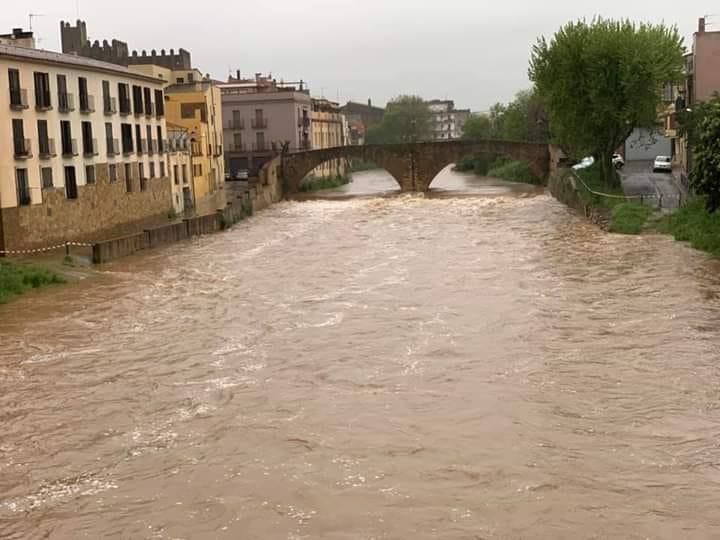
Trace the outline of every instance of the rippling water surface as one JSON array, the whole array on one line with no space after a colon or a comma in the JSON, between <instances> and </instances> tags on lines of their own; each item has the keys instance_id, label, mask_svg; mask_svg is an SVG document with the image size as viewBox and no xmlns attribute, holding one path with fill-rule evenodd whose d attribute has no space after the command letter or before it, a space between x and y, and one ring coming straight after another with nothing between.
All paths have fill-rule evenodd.
<instances>
[{"instance_id":1,"label":"rippling water surface","mask_svg":"<svg viewBox=\"0 0 720 540\"><path fill-rule=\"evenodd\" d=\"M281 203L226 232L125 259L103 267L99 278L30 295L0 308L0 538L256 539L695 538L720 538L720 280L717 263L664 237L621 237L601 232L540 191L444 173L433 196L370 194L394 189L383 174L369 171L339 193L312 200Z\"/></svg>"}]
</instances>

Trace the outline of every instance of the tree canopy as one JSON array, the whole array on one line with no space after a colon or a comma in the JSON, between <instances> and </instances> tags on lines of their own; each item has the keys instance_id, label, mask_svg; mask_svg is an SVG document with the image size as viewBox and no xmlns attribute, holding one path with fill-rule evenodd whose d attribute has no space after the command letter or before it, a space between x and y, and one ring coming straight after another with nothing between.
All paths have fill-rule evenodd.
<instances>
[{"instance_id":1,"label":"tree canopy","mask_svg":"<svg viewBox=\"0 0 720 540\"><path fill-rule=\"evenodd\" d=\"M657 106L660 102L662 89L665 83L679 81L682 75L683 55L682 39L675 27L650 24L636 24L629 21L615 21L598 18L589 23L585 21L571 22L561 28L550 41L540 38L532 51L529 74L548 113L554 140L571 155L577 157L591 155L600 161L606 181L613 182L615 177L611 164L611 155L627 138L635 127L653 128L657 120Z\"/></svg>"},{"instance_id":2,"label":"tree canopy","mask_svg":"<svg viewBox=\"0 0 720 540\"><path fill-rule=\"evenodd\" d=\"M514 100L507 104L497 103L491 107L489 113L473 115L465 124L463 138L470 140L490 139L533 142L548 142L549 138L547 116L535 89L522 91L517 93Z\"/></svg>"},{"instance_id":3,"label":"tree canopy","mask_svg":"<svg viewBox=\"0 0 720 540\"><path fill-rule=\"evenodd\" d=\"M429 139L431 134L431 112L426 102L419 96L404 95L395 98L388 103L382 123L368 130L366 140L367 144L390 144L415 142Z\"/></svg>"},{"instance_id":4,"label":"tree canopy","mask_svg":"<svg viewBox=\"0 0 720 540\"><path fill-rule=\"evenodd\" d=\"M711 101L704 103L698 111L697 124L692 130L693 136L693 164L691 176L692 186L696 193L706 196L706 207L709 212L716 212L720 207L720 98L717 94Z\"/></svg>"}]
</instances>

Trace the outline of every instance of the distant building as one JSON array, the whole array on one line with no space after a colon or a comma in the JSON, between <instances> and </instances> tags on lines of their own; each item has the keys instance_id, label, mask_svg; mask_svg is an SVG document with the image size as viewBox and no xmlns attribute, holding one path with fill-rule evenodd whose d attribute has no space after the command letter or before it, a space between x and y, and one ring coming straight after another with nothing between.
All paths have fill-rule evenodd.
<instances>
[{"instance_id":1,"label":"distant building","mask_svg":"<svg viewBox=\"0 0 720 540\"><path fill-rule=\"evenodd\" d=\"M364 144L364 140L368 129L378 125L382 123L385 113L385 109L378 107L372 105L372 101L368 99L367 105L350 101L339 110L346 117L350 127L350 137L349 144L353 145Z\"/></svg>"},{"instance_id":2,"label":"distant building","mask_svg":"<svg viewBox=\"0 0 720 540\"><path fill-rule=\"evenodd\" d=\"M312 138L312 149L318 149L329 148L348 145L347 121L340 111L339 104L325 99L314 99L312 101L312 109L310 114ZM323 164L316 168L311 174L320 177L333 177L347 173L347 161L343 159L338 159Z\"/></svg>"},{"instance_id":3,"label":"distant building","mask_svg":"<svg viewBox=\"0 0 720 540\"><path fill-rule=\"evenodd\" d=\"M465 123L471 115L471 110L456 110L453 100L432 100L427 103L432 114L431 140L452 140L462 138Z\"/></svg>"},{"instance_id":4,"label":"distant building","mask_svg":"<svg viewBox=\"0 0 720 540\"><path fill-rule=\"evenodd\" d=\"M271 76L263 76L259 73L253 78L241 78L238 71L237 76L220 85L223 114L226 120L223 127L226 141L225 156L226 167L232 177L246 170L254 177L260 168L286 145L289 152L312 149L312 138L311 121L312 103L309 91L303 81L295 82L279 82Z\"/></svg>"},{"instance_id":5,"label":"distant building","mask_svg":"<svg viewBox=\"0 0 720 540\"><path fill-rule=\"evenodd\" d=\"M188 129L168 123L167 130L167 149L169 156L170 167L168 173L172 182L172 190L173 206L176 213L180 213L191 210L194 206L194 183L192 179L193 162L191 153L192 147L192 137Z\"/></svg>"},{"instance_id":6,"label":"distant building","mask_svg":"<svg viewBox=\"0 0 720 540\"><path fill-rule=\"evenodd\" d=\"M7 89L0 93L0 207L0 251L44 247L68 241L94 241L135 231L138 227L158 219L166 220L172 205L166 144L167 132L164 103L163 81L132 71L126 67L79 56L10 45L0 44L0 84ZM15 41L22 40L26 46L33 41L29 32L14 31Z\"/></svg>"},{"instance_id":7,"label":"distant building","mask_svg":"<svg viewBox=\"0 0 720 540\"><path fill-rule=\"evenodd\" d=\"M12 33L0 35L0 44L9 45L34 49L36 48L36 44L33 32L29 31L25 31L21 28L13 28Z\"/></svg>"}]
</instances>

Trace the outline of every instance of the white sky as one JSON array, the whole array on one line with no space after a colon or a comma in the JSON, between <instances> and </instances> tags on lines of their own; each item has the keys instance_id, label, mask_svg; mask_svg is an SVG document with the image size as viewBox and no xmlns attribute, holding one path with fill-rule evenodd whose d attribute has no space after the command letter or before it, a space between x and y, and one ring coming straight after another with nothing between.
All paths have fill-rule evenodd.
<instances>
[{"instance_id":1,"label":"white sky","mask_svg":"<svg viewBox=\"0 0 720 540\"><path fill-rule=\"evenodd\" d=\"M324 95L331 99L366 101L382 104L398 94L409 93L426 97L455 99L457 107L485 110L496 101L509 101L516 91L528 87L527 66L531 47L540 34L550 35L567 20L598 15L676 24L688 41L701 15L716 13L714 29L720 30L720 8L714 9L709 1L629 0L497 0L233 0L172 0L3 0L3 32L15 27L28 28L28 13L39 13L45 16L34 19L33 28L41 39L40 47L59 50L59 20L75 21L78 12L88 25L89 39L119 39L127 42L131 50L184 48L192 52L194 66L218 79L226 80L229 70L240 69L244 75L270 71L277 79L309 81L313 95Z\"/></svg>"}]
</instances>

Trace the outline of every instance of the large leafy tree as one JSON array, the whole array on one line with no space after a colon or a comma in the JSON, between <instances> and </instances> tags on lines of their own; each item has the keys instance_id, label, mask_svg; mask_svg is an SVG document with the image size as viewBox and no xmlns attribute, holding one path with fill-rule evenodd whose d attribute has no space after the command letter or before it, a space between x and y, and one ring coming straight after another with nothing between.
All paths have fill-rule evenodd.
<instances>
[{"instance_id":1,"label":"large leafy tree","mask_svg":"<svg viewBox=\"0 0 720 540\"><path fill-rule=\"evenodd\" d=\"M691 128L693 135L693 166L691 174L691 181L693 189L699 194L706 196L706 207L709 212L716 212L720 207L720 99L717 95L712 101L703 104L698 112L702 115L697 117L697 125Z\"/></svg>"},{"instance_id":2,"label":"large leafy tree","mask_svg":"<svg viewBox=\"0 0 720 540\"><path fill-rule=\"evenodd\" d=\"M382 123L368 131L366 138L367 144L389 144L415 142L429 139L431 132L431 112L428 106L420 96L404 96L397 97L388 103Z\"/></svg>"},{"instance_id":3,"label":"large leafy tree","mask_svg":"<svg viewBox=\"0 0 720 540\"><path fill-rule=\"evenodd\" d=\"M491 138L492 131L492 127L489 116L485 114L476 114L469 117L466 121L463 128L463 138L467 140L485 140Z\"/></svg>"},{"instance_id":4,"label":"large leafy tree","mask_svg":"<svg viewBox=\"0 0 720 540\"><path fill-rule=\"evenodd\" d=\"M471 140L494 139L537 142L548 142L549 138L547 115L536 91L532 89L518 92L513 101L507 104L496 103L487 114L474 115L465 123L463 138Z\"/></svg>"},{"instance_id":5,"label":"large leafy tree","mask_svg":"<svg viewBox=\"0 0 720 540\"><path fill-rule=\"evenodd\" d=\"M676 28L651 24L636 24L629 21L615 21L598 18L589 23L585 21L571 22L561 28L550 41L540 37L532 52L529 74L548 113L554 139L572 156L593 155L600 163L606 183L617 183L617 178L611 163L612 154L627 138L635 127L652 128L656 122L663 84L680 80L683 62L683 49L682 40Z\"/></svg>"}]
</instances>

